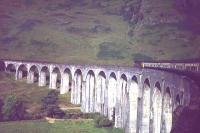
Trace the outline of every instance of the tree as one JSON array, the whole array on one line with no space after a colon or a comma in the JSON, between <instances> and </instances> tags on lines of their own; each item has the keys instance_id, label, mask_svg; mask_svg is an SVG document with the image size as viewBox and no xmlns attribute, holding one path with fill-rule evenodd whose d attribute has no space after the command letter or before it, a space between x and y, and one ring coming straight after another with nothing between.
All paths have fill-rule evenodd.
<instances>
[{"instance_id":1,"label":"tree","mask_svg":"<svg viewBox=\"0 0 200 133\"><path fill-rule=\"evenodd\" d=\"M24 118L25 111L24 102L20 99L19 99L14 95L10 95L12 96L8 96L5 101L5 106L4 104L3 109L4 119L7 120L20 120Z\"/></svg>"},{"instance_id":2,"label":"tree","mask_svg":"<svg viewBox=\"0 0 200 133\"><path fill-rule=\"evenodd\" d=\"M50 91L47 95L47 96L42 99L43 104L42 106L42 110L45 111L48 117L62 118L65 114L59 107L58 104L58 92L57 92L54 90Z\"/></svg>"}]
</instances>

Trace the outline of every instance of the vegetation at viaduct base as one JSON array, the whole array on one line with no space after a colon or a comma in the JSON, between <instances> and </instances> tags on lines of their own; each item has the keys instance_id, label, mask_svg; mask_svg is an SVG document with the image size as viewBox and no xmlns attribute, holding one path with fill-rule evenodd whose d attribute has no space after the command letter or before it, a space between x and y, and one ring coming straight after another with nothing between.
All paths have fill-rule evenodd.
<instances>
[{"instance_id":1,"label":"vegetation at viaduct base","mask_svg":"<svg viewBox=\"0 0 200 133\"><path fill-rule=\"evenodd\" d=\"M89 114L80 112L80 107L70 104L70 94L61 95L55 90L50 90L45 87L39 87L35 84L31 85L27 85L25 82L26 79L22 79L17 82L13 79L13 75L7 74L9 73L0 72L0 122L0 132L7 133L11 133L15 132L20 133L29 132L33 132L44 133L42 132L55 133L57 132L62 133L67 132L76 133L83 132L94 133L92 132L99 133L121 133L124 131L121 129L112 128L113 123L106 118L97 114Z\"/></svg>"}]
</instances>

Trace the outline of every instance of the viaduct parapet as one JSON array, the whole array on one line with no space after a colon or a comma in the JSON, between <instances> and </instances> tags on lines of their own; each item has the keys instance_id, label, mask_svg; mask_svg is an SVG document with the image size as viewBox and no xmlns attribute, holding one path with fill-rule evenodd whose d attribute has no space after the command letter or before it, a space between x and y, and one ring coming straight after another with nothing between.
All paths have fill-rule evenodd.
<instances>
[{"instance_id":1,"label":"viaduct parapet","mask_svg":"<svg viewBox=\"0 0 200 133\"><path fill-rule=\"evenodd\" d=\"M5 71L10 73L14 72L16 81L22 78L27 78L27 83L29 84L37 82L39 86L47 86L51 89L59 90L60 94L65 94L71 91L71 104L81 104L81 111L87 113L99 112L101 114L107 117L114 122L115 127L121 128L125 128L127 133L170 133L172 126L173 111L180 105L184 106L188 106L190 102L190 89L197 86L189 79L187 77L156 70L128 67L105 66L97 65L76 65L64 64L48 63L25 61L19 61L3 60L5 67Z\"/></svg>"}]
</instances>

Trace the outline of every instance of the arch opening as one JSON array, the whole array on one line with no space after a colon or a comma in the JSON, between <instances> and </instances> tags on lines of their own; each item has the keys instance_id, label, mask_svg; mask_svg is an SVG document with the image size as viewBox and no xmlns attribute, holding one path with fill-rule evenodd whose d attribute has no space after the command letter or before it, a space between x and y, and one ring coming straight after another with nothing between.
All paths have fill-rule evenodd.
<instances>
[{"instance_id":1,"label":"arch opening","mask_svg":"<svg viewBox=\"0 0 200 133\"><path fill-rule=\"evenodd\" d=\"M127 110L128 104L128 91L127 82L127 78L125 74L122 74L120 78L119 85L120 88L119 89L117 96L117 103L121 106L119 107L118 107L116 111L120 114L116 114L118 115L118 119L121 119L121 121L120 120L116 120L121 122L118 123L119 125L119 127L125 127L126 122L128 118L127 115L124 115L128 113L127 111L129 110Z\"/></svg>"},{"instance_id":2,"label":"arch opening","mask_svg":"<svg viewBox=\"0 0 200 133\"><path fill-rule=\"evenodd\" d=\"M58 67L55 67L52 72L51 77L51 88L54 89L60 89L61 85L61 73Z\"/></svg>"},{"instance_id":3,"label":"arch opening","mask_svg":"<svg viewBox=\"0 0 200 133\"><path fill-rule=\"evenodd\" d=\"M21 65L20 65L17 71L17 79L21 79L27 77L28 72L27 67L23 64Z\"/></svg>"},{"instance_id":4,"label":"arch opening","mask_svg":"<svg viewBox=\"0 0 200 133\"><path fill-rule=\"evenodd\" d=\"M5 63L2 61L0 61L0 71L5 71Z\"/></svg>"},{"instance_id":5,"label":"arch opening","mask_svg":"<svg viewBox=\"0 0 200 133\"><path fill-rule=\"evenodd\" d=\"M60 89L60 94L64 94L69 92L70 91L71 91L72 75L70 69L66 68L64 71L63 75L62 76L62 87Z\"/></svg>"},{"instance_id":6,"label":"arch opening","mask_svg":"<svg viewBox=\"0 0 200 133\"><path fill-rule=\"evenodd\" d=\"M116 103L116 99L117 85L117 81L116 76L114 72L112 72L109 77L108 82L107 99L108 97L107 110L108 111L104 112L109 119L115 121L115 109L116 109L115 107Z\"/></svg>"},{"instance_id":7,"label":"arch opening","mask_svg":"<svg viewBox=\"0 0 200 133\"><path fill-rule=\"evenodd\" d=\"M179 94L176 96L176 102L175 100L176 107L180 105L181 103L180 97Z\"/></svg>"},{"instance_id":8,"label":"arch opening","mask_svg":"<svg viewBox=\"0 0 200 133\"><path fill-rule=\"evenodd\" d=\"M42 67L40 74L39 85L40 86L48 86L50 83L50 72L47 66L43 66L45 67Z\"/></svg>"},{"instance_id":9,"label":"arch opening","mask_svg":"<svg viewBox=\"0 0 200 133\"><path fill-rule=\"evenodd\" d=\"M162 126L162 130L163 130L168 133L169 132L171 132L172 124L172 100L170 90L171 89L167 88L164 94L163 103L163 117Z\"/></svg>"},{"instance_id":10,"label":"arch opening","mask_svg":"<svg viewBox=\"0 0 200 133\"><path fill-rule=\"evenodd\" d=\"M141 117L142 121L142 126L140 130L142 130L142 132L149 132L150 126L150 99L151 101L150 96L150 84L149 79L145 79L143 86L143 93L142 100L143 98L142 105L142 119Z\"/></svg>"},{"instance_id":11,"label":"arch opening","mask_svg":"<svg viewBox=\"0 0 200 133\"><path fill-rule=\"evenodd\" d=\"M150 126L154 128L150 129L154 131L152 132L159 133L161 130L161 124L162 108L162 98L161 91L161 87L159 82L156 82L153 92L152 97L152 104L151 111L152 117L150 118L153 118L149 121L151 121L151 125L153 126Z\"/></svg>"},{"instance_id":12,"label":"arch opening","mask_svg":"<svg viewBox=\"0 0 200 133\"><path fill-rule=\"evenodd\" d=\"M13 74L14 73L15 74L16 73L16 69L14 64L8 64L6 68L6 72Z\"/></svg>"},{"instance_id":13,"label":"arch opening","mask_svg":"<svg viewBox=\"0 0 200 133\"><path fill-rule=\"evenodd\" d=\"M39 81L39 71L37 67L37 66L34 65L32 66L31 67L28 74L28 79L29 83L35 83Z\"/></svg>"},{"instance_id":14,"label":"arch opening","mask_svg":"<svg viewBox=\"0 0 200 133\"><path fill-rule=\"evenodd\" d=\"M107 91L106 84L106 76L104 72L102 71L98 74L97 81L97 89L95 95L95 99L96 105L95 109L96 109L95 111L100 113L105 116L107 116L107 112L106 109L107 109L106 105L105 101L106 103L105 99Z\"/></svg>"},{"instance_id":15,"label":"arch opening","mask_svg":"<svg viewBox=\"0 0 200 133\"><path fill-rule=\"evenodd\" d=\"M129 93L129 129L128 127L130 133L131 132L138 132L139 122L139 115L140 111L139 108L140 110L139 106L141 99L140 101L139 94L139 88L137 78L136 76L133 76L131 80L130 88Z\"/></svg>"},{"instance_id":16,"label":"arch opening","mask_svg":"<svg viewBox=\"0 0 200 133\"><path fill-rule=\"evenodd\" d=\"M77 104L81 104L82 100L82 94L81 96L82 92L82 79L83 81L82 73L80 69L77 69L74 74L74 82L73 80L74 84L73 88L71 88L71 97L72 103Z\"/></svg>"},{"instance_id":17,"label":"arch opening","mask_svg":"<svg viewBox=\"0 0 200 133\"><path fill-rule=\"evenodd\" d=\"M86 102L84 102L85 104L85 111L88 112L94 112L95 110L94 111L95 99L95 75L93 71L91 70L87 73L86 80L86 85L85 90L82 91L84 91L82 96L82 100Z\"/></svg>"}]
</instances>

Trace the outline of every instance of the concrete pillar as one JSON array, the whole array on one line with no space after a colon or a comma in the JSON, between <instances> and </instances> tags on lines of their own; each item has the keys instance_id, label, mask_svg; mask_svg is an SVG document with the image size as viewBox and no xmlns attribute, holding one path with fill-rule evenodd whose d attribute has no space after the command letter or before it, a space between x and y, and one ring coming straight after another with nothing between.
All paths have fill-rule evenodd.
<instances>
[{"instance_id":1,"label":"concrete pillar","mask_svg":"<svg viewBox=\"0 0 200 133\"><path fill-rule=\"evenodd\" d=\"M23 72L20 70L18 70L17 75L17 79L22 79L23 77Z\"/></svg>"},{"instance_id":2,"label":"concrete pillar","mask_svg":"<svg viewBox=\"0 0 200 133\"><path fill-rule=\"evenodd\" d=\"M150 88L145 85L143 92L143 102L142 111L143 109L142 116L142 133L149 133L150 125Z\"/></svg>"},{"instance_id":3,"label":"concrete pillar","mask_svg":"<svg viewBox=\"0 0 200 133\"><path fill-rule=\"evenodd\" d=\"M86 81L82 81L82 94L81 92L82 96L81 107L81 111L84 112L86 112L86 106L85 108L86 100L86 91L85 93L86 89Z\"/></svg>"},{"instance_id":4,"label":"concrete pillar","mask_svg":"<svg viewBox=\"0 0 200 133\"><path fill-rule=\"evenodd\" d=\"M60 90L60 94L64 94L68 92L69 90L69 74L62 74L62 79L61 80L62 82Z\"/></svg>"},{"instance_id":5,"label":"concrete pillar","mask_svg":"<svg viewBox=\"0 0 200 133\"><path fill-rule=\"evenodd\" d=\"M103 84L103 90L104 96L102 96L102 99L105 99L101 101L104 101L102 107L102 109L104 116L108 116L108 82L109 84L108 79L106 79L105 82L105 84Z\"/></svg>"},{"instance_id":6,"label":"concrete pillar","mask_svg":"<svg viewBox=\"0 0 200 133\"><path fill-rule=\"evenodd\" d=\"M81 86L82 88L81 81L81 75L78 74L77 76L76 85L77 94L76 92L77 95L76 96L77 100L76 98L76 104L80 104L81 102Z\"/></svg>"},{"instance_id":7,"label":"concrete pillar","mask_svg":"<svg viewBox=\"0 0 200 133\"><path fill-rule=\"evenodd\" d=\"M57 73L52 73L51 76L51 89L57 89Z\"/></svg>"},{"instance_id":8,"label":"concrete pillar","mask_svg":"<svg viewBox=\"0 0 200 133\"><path fill-rule=\"evenodd\" d=\"M163 107L163 114L162 129L162 133L169 133L171 132L172 124L172 100L169 94L165 94L164 96Z\"/></svg>"},{"instance_id":9,"label":"concrete pillar","mask_svg":"<svg viewBox=\"0 0 200 133\"><path fill-rule=\"evenodd\" d=\"M39 74L39 86L42 86L40 87L45 86L46 86L46 73L41 71Z\"/></svg>"},{"instance_id":10,"label":"concrete pillar","mask_svg":"<svg viewBox=\"0 0 200 133\"><path fill-rule=\"evenodd\" d=\"M95 103L94 99L95 89L95 77L92 75L91 74L90 81L89 94L89 112L94 112L94 107Z\"/></svg>"},{"instance_id":11,"label":"concrete pillar","mask_svg":"<svg viewBox=\"0 0 200 133\"><path fill-rule=\"evenodd\" d=\"M29 71L27 77L27 83L30 84L34 83L34 72L33 71Z\"/></svg>"},{"instance_id":12,"label":"concrete pillar","mask_svg":"<svg viewBox=\"0 0 200 133\"><path fill-rule=\"evenodd\" d=\"M75 92L76 94L75 89L75 78L73 76L71 84L71 91L72 89L71 93L72 99L72 104L75 104L75 99L76 101L75 96L76 95Z\"/></svg>"},{"instance_id":13,"label":"concrete pillar","mask_svg":"<svg viewBox=\"0 0 200 133\"><path fill-rule=\"evenodd\" d=\"M153 105L152 110L153 108L152 112L153 118L153 128L152 126L153 133L160 133L161 125L161 121L162 105L162 101L161 92L158 90L157 89L154 95L153 93L153 98L152 102L153 100Z\"/></svg>"},{"instance_id":14,"label":"concrete pillar","mask_svg":"<svg viewBox=\"0 0 200 133\"><path fill-rule=\"evenodd\" d=\"M15 80L18 80L18 69L16 69L15 76Z\"/></svg>"},{"instance_id":15,"label":"concrete pillar","mask_svg":"<svg viewBox=\"0 0 200 133\"><path fill-rule=\"evenodd\" d=\"M137 129L138 123L137 124L138 115L137 117L138 111L138 101L139 91L139 87L137 83L133 82L132 82L130 87L129 94L129 119L128 132L131 133L137 133Z\"/></svg>"},{"instance_id":16,"label":"concrete pillar","mask_svg":"<svg viewBox=\"0 0 200 133\"><path fill-rule=\"evenodd\" d=\"M86 82L85 95L85 111L88 112L89 112L90 96L90 79L91 75L87 75Z\"/></svg>"},{"instance_id":17,"label":"concrete pillar","mask_svg":"<svg viewBox=\"0 0 200 133\"><path fill-rule=\"evenodd\" d=\"M103 102L105 102L105 98L106 84L106 80L103 76L99 75L96 83L96 90L95 97L96 105L95 103L96 107L95 105L95 111L101 113L103 116L104 114L104 107L105 103Z\"/></svg>"},{"instance_id":18,"label":"concrete pillar","mask_svg":"<svg viewBox=\"0 0 200 133\"><path fill-rule=\"evenodd\" d=\"M113 112L114 114L114 108L116 103L116 99L117 85L116 79L112 77L110 77L108 85L108 116L109 120L113 120L113 114L114 116Z\"/></svg>"}]
</instances>

